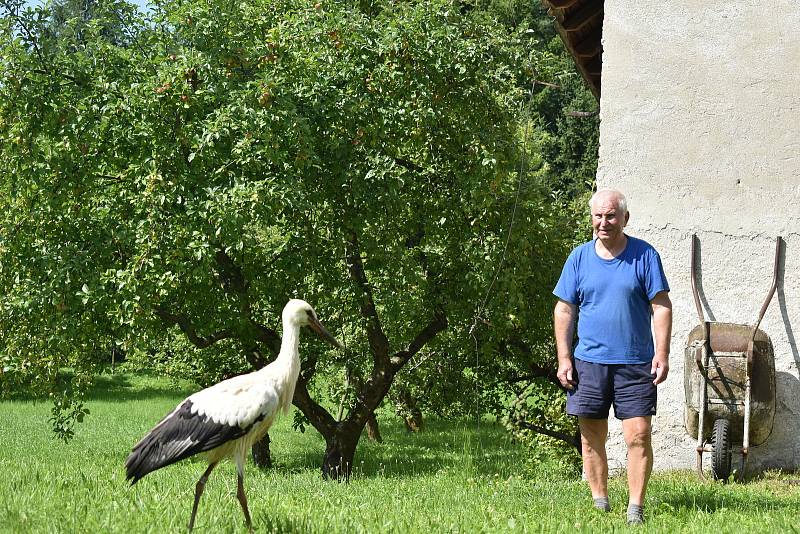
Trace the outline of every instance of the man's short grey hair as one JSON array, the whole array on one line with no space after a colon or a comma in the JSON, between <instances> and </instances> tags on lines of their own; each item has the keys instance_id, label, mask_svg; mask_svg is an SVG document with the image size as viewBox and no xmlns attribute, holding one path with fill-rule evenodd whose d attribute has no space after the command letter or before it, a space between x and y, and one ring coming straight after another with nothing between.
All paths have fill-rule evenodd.
<instances>
[{"instance_id":1,"label":"man's short grey hair","mask_svg":"<svg viewBox=\"0 0 800 534\"><path fill-rule=\"evenodd\" d=\"M600 189L594 193L589 201L590 210L593 209L594 203L598 196L603 195L613 194L616 198L617 207L623 214L628 212L627 202L626 198L622 192L618 190L614 189L607 188L605 189Z\"/></svg>"}]
</instances>

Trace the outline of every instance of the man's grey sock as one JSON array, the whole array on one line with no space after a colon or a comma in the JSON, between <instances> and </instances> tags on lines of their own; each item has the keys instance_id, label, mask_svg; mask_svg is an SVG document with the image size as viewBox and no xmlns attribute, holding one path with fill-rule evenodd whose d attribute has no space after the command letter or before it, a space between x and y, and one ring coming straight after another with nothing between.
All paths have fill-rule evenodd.
<instances>
[{"instance_id":1,"label":"man's grey sock","mask_svg":"<svg viewBox=\"0 0 800 534\"><path fill-rule=\"evenodd\" d=\"M599 498L594 498L594 507L608 513L611 509L608 497L601 497Z\"/></svg>"},{"instance_id":2,"label":"man's grey sock","mask_svg":"<svg viewBox=\"0 0 800 534\"><path fill-rule=\"evenodd\" d=\"M627 512L627 523L631 525L638 524L642 524L644 521L643 505L629 504Z\"/></svg>"}]
</instances>

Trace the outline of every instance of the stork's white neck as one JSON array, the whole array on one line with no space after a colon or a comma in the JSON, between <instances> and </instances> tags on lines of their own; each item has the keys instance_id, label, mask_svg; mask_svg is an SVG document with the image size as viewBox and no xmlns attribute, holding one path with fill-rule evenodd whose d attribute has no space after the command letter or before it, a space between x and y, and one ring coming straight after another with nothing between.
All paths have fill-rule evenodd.
<instances>
[{"instance_id":1,"label":"stork's white neck","mask_svg":"<svg viewBox=\"0 0 800 534\"><path fill-rule=\"evenodd\" d=\"M280 351L277 360L289 360L289 362L296 360L299 360L299 345L300 327L295 323L288 321L283 321L283 331Z\"/></svg>"},{"instance_id":2,"label":"stork's white neck","mask_svg":"<svg viewBox=\"0 0 800 534\"><path fill-rule=\"evenodd\" d=\"M300 327L295 323L288 321L283 321L283 331L280 351L275 362L269 367L274 366L278 373L283 387L279 388L280 394L280 404L284 413L287 413L292 403L293 396L300 369L299 344Z\"/></svg>"}]
</instances>

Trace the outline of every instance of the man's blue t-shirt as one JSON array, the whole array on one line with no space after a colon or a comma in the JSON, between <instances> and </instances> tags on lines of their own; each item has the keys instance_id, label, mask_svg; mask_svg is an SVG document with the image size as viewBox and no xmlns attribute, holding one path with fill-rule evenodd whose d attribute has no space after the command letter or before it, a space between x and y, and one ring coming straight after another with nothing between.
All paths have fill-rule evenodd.
<instances>
[{"instance_id":1,"label":"man's blue t-shirt","mask_svg":"<svg viewBox=\"0 0 800 534\"><path fill-rule=\"evenodd\" d=\"M607 260L597 256L594 240L584 244L572 251L565 264L558 282L553 292L560 299L578 306L578 342L574 350L574 357L585 361L608 364L647 363L654 357L654 347L651 329L651 316L650 301L661 291L670 291L658 253L653 247L643 240L627 236L626 248L615 259Z\"/></svg>"}]
</instances>

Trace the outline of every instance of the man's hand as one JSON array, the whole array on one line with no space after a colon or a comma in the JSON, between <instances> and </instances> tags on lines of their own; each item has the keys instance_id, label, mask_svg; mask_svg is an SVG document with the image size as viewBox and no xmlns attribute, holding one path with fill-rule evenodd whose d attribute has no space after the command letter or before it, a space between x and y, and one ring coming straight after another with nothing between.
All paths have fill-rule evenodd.
<instances>
[{"instance_id":1,"label":"man's hand","mask_svg":"<svg viewBox=\"0 0 800 534\"><path fill-rule=\"evenodd\" d=\"M654 385L658 385L666 380L669 370L669 354L657 353L653 359L650 373L657 375L653 381Z\"/></svg>"},{"instance_id":2,"label":"man's hand","mask_svg":"<svg viewBox=\"0 0 800 534\"><path fill-rule=\"evenodd\" d=\"M557 377L563 387L569 390L574 389L576 383L573 378L574 366L571 358L559 358L559 364L557 372Z\"/></svg>"}]
</instances>

